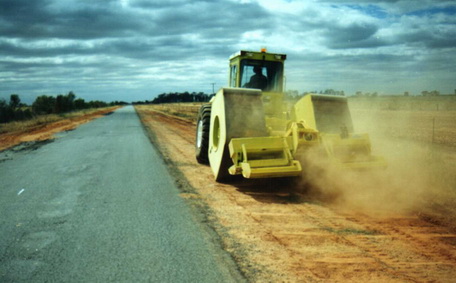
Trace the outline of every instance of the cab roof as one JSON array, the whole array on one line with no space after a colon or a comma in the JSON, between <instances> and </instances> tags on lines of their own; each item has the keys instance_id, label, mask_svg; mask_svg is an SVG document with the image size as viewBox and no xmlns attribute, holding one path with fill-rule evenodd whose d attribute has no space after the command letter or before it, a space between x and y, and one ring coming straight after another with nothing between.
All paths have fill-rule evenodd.
<instances>
[{"instance_id":1,"label":"cab roof","mask_svg":"<svg viewBox=\"0 0 456 283\"><path fill-rule=\"evenodd\" d=\"M286 60L287 55L285 54L271 53L264 51L259 52L257 51L253 51L241 50L237 52L230 56L230 60L231 60L237 57L243 57L255 59L260 59L264 57L262 56L266 56L266 59L275 61L278 60L282 60L280 61Z\"/></svg>"}]
</instances>

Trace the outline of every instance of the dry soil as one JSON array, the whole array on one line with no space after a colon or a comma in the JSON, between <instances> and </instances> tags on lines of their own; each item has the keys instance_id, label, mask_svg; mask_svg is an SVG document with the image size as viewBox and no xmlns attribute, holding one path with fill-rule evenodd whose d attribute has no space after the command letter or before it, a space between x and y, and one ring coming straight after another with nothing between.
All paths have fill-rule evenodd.
<instances>
[{"instance_id":1,"label":"dry soil","mask_svg":"<svg viewBox=\"0 0 456 283\"><path fill-rule=\"evenodd\" d=\"M198 164L195 159L194 150L195 124L193 120L173 116L156 110L151 106L138 106L137 110L144 124L151 134L152 140L160 149L164 158L182 177L182 196L202 209L220 236L224 246L232 255L247 278L254 282L454 282L456 271L455 187L454 148L424 145L411 139L402 139L403 132L397 137L375 140L373 144L388 161L389 167L384 171L343 174L308 156L302 160L307 172L299 179L250 180L238 181L232 184L223 184L215 182L209 167ZM367 129L372 129L372 124L366 126L368 120L379 122L378 118L359 111L352 116L361 118ZM373 139L383 137L384 131L372 134ZM389 126L383 124L382 129Z\"/></svg>"},{"instance_id":2,"label":"dry soil","mask_svg":"<svg viewBox=\"0 0 456 283\"><path fill-rule=\"evenodd\" d=\"M23 130L0 134L0 151L4 150L22 143L48 140L53 138L53 135L59 132L72 130L80 125L107 114L111 113L119 107L109 107L82 115L60 120L55 122L38 125L34 127Z\"/></svg>"}]
</instances>

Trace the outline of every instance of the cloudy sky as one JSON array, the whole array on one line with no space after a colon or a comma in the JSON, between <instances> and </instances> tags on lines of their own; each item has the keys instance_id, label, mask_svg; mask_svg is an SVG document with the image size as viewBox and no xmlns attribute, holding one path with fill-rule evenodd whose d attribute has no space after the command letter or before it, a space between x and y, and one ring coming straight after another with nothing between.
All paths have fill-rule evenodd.
<instances>
[{"instance_id":1,"label":"cloudy sky","mask_svg":"<svg viewBox=\"0 0 456 283\"><path fill-rule=\"evenodd\" d=\"M410 0L358 0L159 0L0 0L0 97L8 98L11 93L18 93L24 102L30 103L40 94L56 95L71 92L87 100L99 99L106 101L120 100L129 101L151 99L160 93L182 91L211 93L213 82L216 89L227 85L228 57L239 50L258 50L264 46L271 52L288 54L286 65L287 89L305 91L332 88L352 95L357 91L399 94L405 91L417 94L424 90L437 90L443 93L454 93L456 86L456 1Z\"/></svg>"}]
</instances>

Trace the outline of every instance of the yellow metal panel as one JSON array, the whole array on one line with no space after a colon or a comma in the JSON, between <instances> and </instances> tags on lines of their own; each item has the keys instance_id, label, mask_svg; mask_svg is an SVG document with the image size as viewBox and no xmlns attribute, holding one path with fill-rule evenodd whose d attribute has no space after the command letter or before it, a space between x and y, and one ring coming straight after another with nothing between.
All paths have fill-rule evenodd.
<instances>
[{"instance_id":1,"label":"yellow metal panel","mask_svg":"<svg viewBox=\"0 0 456 283\"><path fill-rule=\"evenodd\" d=\"M294 160L291 165L287 166L270 167L260 168L251 168L248 163L242 163L242 173L245 178L265 178L284 177L288 177L299 176L302 171L301 165L300 165L299 161Z\"/></svg>"},{"instance_id":2,"label":"yellow metal panel","mask_svg":"<svg viewBox=\"0 0 456 283\"><path fill-rule=\"evenodd\" d=\"M231 139L229 146L230 155L234 164L230 169L230 174L241 174L246 178L257 178L280 177L295 176L299 175L302 169L299 161L293 160L288 143L287 137L256 137L254 138L243 138Z\"/></svg>"},{"instance_id":3,"label":"yellow metal panel","mask_svg":"<svg viewBox=\"0 0 456 283\"><path fill-rule=\"evenodd\" d=\"M264 114L262 110L261 97L261 90L238 88L222 88L217 93L212 103L211 114L211 122L209 138L209 161L216 180L221 180L230 175L228 170L233 164L228 151L228 143L232 138L249 136L251 137L267 135L266 127L264 121Z\"/></svg>"},{"instance_id":4,"label":"yellow metal panel","mask_svg":"<svg viewBox=\"0 0 456 283\"><path fill-rule=\"evenodd\" d=\"M302 121L306 123L309 127L313 129L317 129L316 124L313 105L312 102L312 95L308 94L301 98L294 106L292 110L292 119L297 122L301 122Z\"/></svg>"}]
</instances>

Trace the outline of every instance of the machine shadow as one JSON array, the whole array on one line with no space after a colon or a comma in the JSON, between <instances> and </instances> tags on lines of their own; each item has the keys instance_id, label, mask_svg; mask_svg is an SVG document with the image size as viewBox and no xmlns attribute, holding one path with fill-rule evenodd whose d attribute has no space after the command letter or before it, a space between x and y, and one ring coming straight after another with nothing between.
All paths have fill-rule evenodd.
<instances>
[{"instance_id":1,"label":"machine shadow","mask_svg":"<svg viewBox=\"0 0 456 283\"><path fill-rule=\"evenodd\" d=\"M259 179L240 179L231 183L238 191L251 197L259 202L266 203L287 204L312 203L317 201L311 193L311 185L305 182L300 178L292 177L294 178L281 178Z\"/></svg>"}]
</instances>

